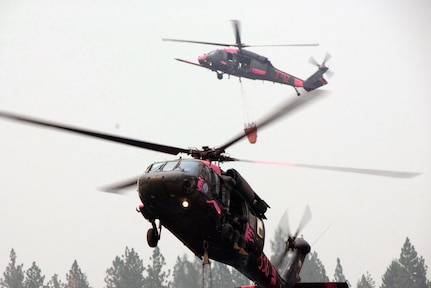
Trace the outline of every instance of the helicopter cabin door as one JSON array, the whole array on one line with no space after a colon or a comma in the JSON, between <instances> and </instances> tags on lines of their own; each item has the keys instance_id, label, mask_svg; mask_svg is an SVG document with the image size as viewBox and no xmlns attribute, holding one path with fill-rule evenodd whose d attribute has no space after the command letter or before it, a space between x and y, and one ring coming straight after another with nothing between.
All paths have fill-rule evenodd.
<instances>
[{"instance_id":1,"label":"helicopter cabin door","mask_svg":"<svg viewBox=\"0 0 431 288\"><path fill-rule=\"evenodd\" d=\"M237 56L238 60L238 72L239 76L245 75L250 71L251 65L251 59L248 57L240 55Z\"/></svg>"}]
</instances>

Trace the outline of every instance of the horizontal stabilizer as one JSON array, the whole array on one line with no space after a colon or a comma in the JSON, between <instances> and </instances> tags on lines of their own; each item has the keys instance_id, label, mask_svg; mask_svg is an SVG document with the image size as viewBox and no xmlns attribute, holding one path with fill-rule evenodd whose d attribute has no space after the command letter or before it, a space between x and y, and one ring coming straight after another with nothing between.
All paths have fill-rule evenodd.
<instances>
[{"instance_id":1,"label":"horizontal stabilizer","mask_svg":"<svg viewBox=\"0 0 431 288\"><path fill-rule=\"evenodd\" d=\"M324 67L320 67L319 70L312 75L307 79L304 82L303 86L306 91L311 91L327 84L328 83L324 77L323 76L326 71L327 73L328 68L323 66Z\"/></svg>"},{"instance_id":2,"label":"horizontal stabilizer","mask_svg":"<svg viewBox=\"0 0 431 288\"><path fill-rule=\"evenodd\" d=\"M323 282L317 283L319 282L314 283L310 282L299 282L294 285L293 288L347 288L349 287L347 283L345 282Z\"/></svg>"}]
</instances>

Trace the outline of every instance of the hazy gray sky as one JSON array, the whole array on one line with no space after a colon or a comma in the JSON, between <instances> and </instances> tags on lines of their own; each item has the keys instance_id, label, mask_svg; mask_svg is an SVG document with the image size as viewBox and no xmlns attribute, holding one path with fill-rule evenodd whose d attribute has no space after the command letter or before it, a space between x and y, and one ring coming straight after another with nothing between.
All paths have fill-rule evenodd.
<instances>
[{"instance_id":1,"label":"hazy gray sky","mask_svg":"<svg viewBox=\"0 0 431 288\"><path fill-rule=\"evenodd\" d=\"M174 57L196 61L197 56L216 47L161 42L163 37L225 42L235 41L229 19L242 20L242 41L249 44L296 43L321 43L317 48L260 48L255 51L268 57L276 67L301 78L307 78L316 69L307 62L311 55L321 60L327 51L333 56L329 64L335 74L326 88L331 94L311 107L259 132L258 144L250 145L244 140L231 147L228 152L237 158L423 172L422 176L406 180L284 167L229 163L221 167L238 169L255 190L271 207L268 213L266 251L270 252L269 241L283 212L288 208L291 225L295 228L306 204L310 205L314 217L302 234L312 244L328 226L333 225L314 246L325 266L329 277L333 277L336 260L339 256L347 277L353 285L368 270L378 284L391 260L398 257L406 237L410 238L418 253L431 265L430 199L431 175L431 72L431 3L425 0L403 1L160 1L156 2L135 1L0 1L0 109L130 137L182 147L222 144L243 129L244 102L238 78L216 80L216 73L174 61ZM151 253L146 242L146 231L151 225L134 211L140 200L133 189L123 197L99 192L98 187L142 173L151 162L172 158L168 155L0 120L0 229L0 272L8 265L10 248L17 250L18 262L28 268L35 260L48 279L57 272L62 279L76 259L94 287L103 287L105 273L115 256L123 253L126 245L137 250L147 264ZM251 115L259 118L286 99L296 97L293 88L259 81L243 80L242 84ZM165 229L159 245L171 268L179 252L187 249Z\"/></svg>"}]
</instances>

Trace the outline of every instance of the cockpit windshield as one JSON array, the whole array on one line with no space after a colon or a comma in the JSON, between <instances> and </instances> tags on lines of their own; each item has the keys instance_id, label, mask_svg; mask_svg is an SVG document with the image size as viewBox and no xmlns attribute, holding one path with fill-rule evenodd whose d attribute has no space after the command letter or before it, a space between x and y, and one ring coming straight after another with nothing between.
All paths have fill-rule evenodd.
<instances>
[{"instance_id":1,"label":"cockpit windshield","mask_svg":"<svg viewBox=\"0 0 431 288\"><path fill-rule=\"evenodd\" d=\"M176 161L158 162L153 164L147 168L147 173L165 171L179 170L185 172L190 172L194 174L198 174L200 162L196 161L188 160L174 160Z\"/></svg>"},{"instance_id":2,"label":"cockpit windshield","mask_svg":"<svg viewBox=\"0 0 431 288\"><path fill-rule=\"evenodd\" d=\"M178 166L174 169L176 170L178 169L183 171L186 172L192 172L193 174L197 174L199 170L199 162L195 161L180 160Z\"/></svg>"},{"instance_id":3,"label":"cockpit windshield","mask_svg":"<svg viewBox=\"0 0 431 288\"><path fill-rule=\"evenodd\" d=\"M167 163L163 166L162 171L170 171L172 170L177 166L178 162L178 161L168 161L170 162L165 162Z\"/></svg>"},{"instance_id":4,"label":"cockpit windshield","mask_svg":"<svg viewBox=\"0 0 431 288\"><path fill-rule=\"evenodd\" d=\"M164 162L157 162L159 163L154 163L148 167L146 172L148 173L156 171L159 171L161 167L166 163Z\"/></svg>"},{"instance_id":5,"label":"cockpit windshield","mask_svg":"<svg viewBox=\"0 0 431 288\"><path fill-rule=\"evenodd\" d=\"M211 56L215 55L219 53L219 50L213 50L209 52L208 55Z\"/></svg>"}]
</instances>

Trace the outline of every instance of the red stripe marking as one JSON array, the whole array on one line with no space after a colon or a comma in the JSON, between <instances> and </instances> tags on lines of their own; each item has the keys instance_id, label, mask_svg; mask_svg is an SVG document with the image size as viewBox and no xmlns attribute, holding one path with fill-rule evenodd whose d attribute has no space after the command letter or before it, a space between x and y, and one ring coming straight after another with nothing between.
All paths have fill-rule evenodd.
<instances>
[{"instance_id":1,"label":"red stripe marking","mask_svg":"<svg viewBox=\"0 0 431 288\"><path fill-rule=\"evenodd\" d=\"M221 210L218 204L215 200L207 200L206 203L210 204L214 204L213 205L218 214L221 215Z\"/></svg>"},{"instance_id":2,"label":"red stripe marking","mask_svg":"<svg viewBox=\"0 0 431 288\"><path fill-rule=\"evenodd\" d=\"M299 79L295 78L294 79L294 86L299 87L303 87L303 81Z\"/></svg>"},{"instance_id":3,"label":"red stripe marking","mask_svg":"<svg viewBox=\"0 0 431 288\"><path fill-rule=\"evenodd\" d=\"M255 68L251 68L251 72L258 75L266 75L266 71L264 70L259 69Z\"/></svg>"}]
</instances>

